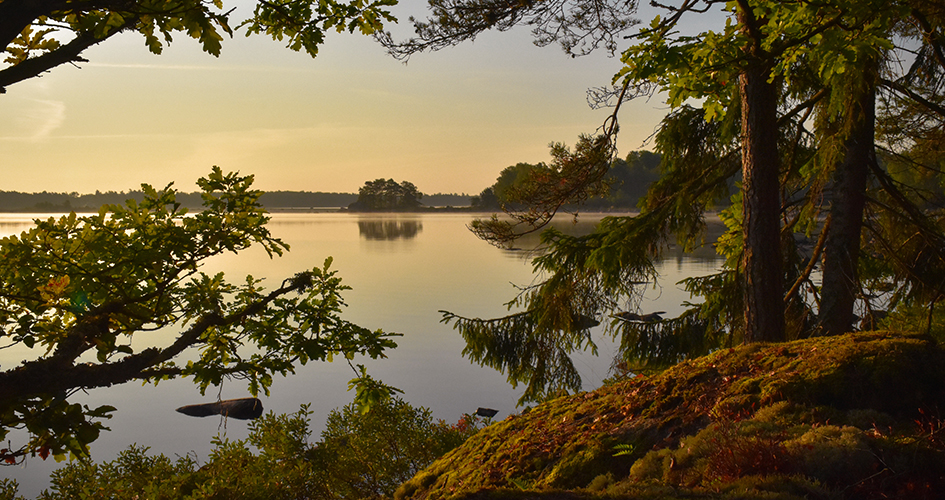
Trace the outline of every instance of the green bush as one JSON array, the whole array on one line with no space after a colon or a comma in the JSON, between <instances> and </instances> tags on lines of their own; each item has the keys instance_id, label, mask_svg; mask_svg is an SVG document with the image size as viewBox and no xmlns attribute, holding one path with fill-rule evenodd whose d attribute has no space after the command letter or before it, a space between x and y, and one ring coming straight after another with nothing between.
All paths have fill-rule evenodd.
<instances>
[{"instance_id":1,"label":"green bush","mask_svg":"<svg viewBox=\"0 0 945 500\"><path fill-rule=\"evenodd\" d=\"M251 500L256 499L354 499L390 496L394 489L441 455L461 444L481 427L483 421L467 415L454 425L434 420L429 409L413 407L399 398L389 398L362 414L354 403L331 412L320 442L310 443L309 412L307 404L294 414L276 415L271 412L250 423L250 433L246 440L213 439L214 449L203 466L191 455L172 460L163 455L147 455L147 448L132 445L111 462L96 463L76 460L53 472L51 491L43 491L39 499L201 499ZM10 487L3 491L10 499L16 492L15 484Z\"/></svg>"},{"instance_id":2,"label":"green bush","mask_svg":"<svg viewBox=\"0 0 945 500\"><path fill-rule=\"evenodd\" d=\"M163 455L151 456L147 455L147 448L132 445L120 454L114 461L97 464L89 461L75 460L52 473L53 494L45 490L38 498L45 499L71 498L133 499L137 498L160 499L183 498L193 489L194 476L197 470L197 464L189 455L172 461Z\"/></svg>"},{"instance_id":3,"label":"green bush","mask_svg":"<svg viewBox=\"0 0 945 500\"><path fill-rule=\"evenodd\" d=\"M441 420L435 422L429 409L412 407L403 400L393 398L383 405L374 408L363 416L353 403L330 413L319 445L309 450L309 455L318 468L328 474L323 480L333 498L350 499L389 497L397 487L442 455L461 444L479 429L480 420L466 414L457 424L449 425Z\"/></svg>"}]
</instances>

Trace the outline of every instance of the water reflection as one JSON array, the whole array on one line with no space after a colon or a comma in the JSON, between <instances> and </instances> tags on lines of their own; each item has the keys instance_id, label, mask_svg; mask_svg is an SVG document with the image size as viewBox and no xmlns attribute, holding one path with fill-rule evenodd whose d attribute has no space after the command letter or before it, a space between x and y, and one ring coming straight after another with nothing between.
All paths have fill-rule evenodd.
<instances>
[{"instance_id":1,"label":"water reflection","mask_svg":"<svg viewBox=\"0 0 945 500\"><path fill-rule=\"evenodd\" d=\"M401 221L393 220L372 220L364 221L358 220L359 236L368 240L384 240L388 241L400 239L408 240L414 238L422 231L423 227L421 222L414 220Z\"/></svg>"}]
</instances>

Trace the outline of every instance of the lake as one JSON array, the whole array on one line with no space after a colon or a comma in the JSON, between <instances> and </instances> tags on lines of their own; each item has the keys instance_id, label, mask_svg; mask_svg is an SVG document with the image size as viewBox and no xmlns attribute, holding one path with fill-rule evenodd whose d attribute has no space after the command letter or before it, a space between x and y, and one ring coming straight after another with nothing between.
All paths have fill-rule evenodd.
<instances>
[{"instance_id":1,"label":"lake","mask_svg":"<svg viewBox=\"0 0 945 500\"><path fill-rule=\"evenodd\" d=\"M414 405L431 408L435 418L453 422L480 406L498 409L497 420L521 410L515 406L523 388L512 388L501 373L472 364L460 355L465 343L452 326L440 323L442 309L471 317L494 317L509 314L503 304L516 294L512 284L527 285L533 282L530 251L498 249L479 240L465 226L477 215L465 213L437 213L423 214L275 213L269 226L272 233L292 246L290 253L270 260L263 250L218 256L203 268L209 274L224 270L231 282L240 282L248 274L265 279L270 290L299 271L321 265L328 255L345 283L353 288L344 294L348 306L343 316L361 326L404 334L385 360L361 360L371 375L404 391L403 397ZM247 437L246 422L184 416L173 409L185 405L247 396L246 386L233 380L201 397L195 385L186 381L169 381L154 387L131 383L107 389L93 390L74 399L90 406L109 404L118 408L113 418L105 424L112 429L91 445L93 460L110 460L133 442L172 457L193 453L201 462L209 456L211 438L220 433L233 440ZM354 374L344 361L329 363L311 363L298 369L295 376L274 379L270 397L262 397L265 409L281 413L298 411L300 404L311 403L313 440L317 440L329 412L352 401L353 395L345 390ZM690 295L675 285L682 278L713 273L722 263L709 248L690 255L671 249L660 266L661 284L648 288L641 307L646 312L661 310L674 317ZM0 475L18 479L21 493L31 498L48 485L48 476L59 464L31 457L24 466L1 468ZM608 375L614 345L595 331L601 356L581 355L574 357L587 389L597 388ZM0 235L18 234L31 226L34 215L0 214ZM557 228L571 232L588 232L601 216L581 216L579 223L556 222ZM28 357L28 351L0 350L0 365L5 369ZM143 334L135 339L137 348L149 341ZM531 239L520 244L524 249L537 240Z\"/></svg>"}]
</instances>

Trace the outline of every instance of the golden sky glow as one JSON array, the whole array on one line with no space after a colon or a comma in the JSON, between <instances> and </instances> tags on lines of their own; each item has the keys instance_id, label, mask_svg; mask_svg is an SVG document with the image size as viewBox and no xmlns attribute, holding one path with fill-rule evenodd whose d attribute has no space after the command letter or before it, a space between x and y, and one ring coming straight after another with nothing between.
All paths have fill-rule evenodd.
<instances>
[{"instance_id":1,"label":"golden sky glow","mask_svg":"<svg viewBox=\"0 0 945 500\"><path fill-rule=\"evenodd\" d=\"M4 177L0 190L85 192L133 189L143 182L160 186L173 181L181 191L195 190L194 181L218 164L223 170L256 174L256 186L264 190L355 191L366 181L380 177L411 181L424 192L464 192L475 194L492 183L503 168L516 163L547 161L550 141L573 144L580 133L594 132L610 111L590 109L585 100L586 88L608 84L621 63L603 53L572 60L557 47L535 48L526 27L516 32L488 33L472 43L434 53L416 55L406 65L392 59L368 37L331 33L317 58L293 52L265 37L227 39L220 59L201 53L194 41L180 37L160 56L149 54L138 34L123 34L87 51L88 64L59 67L43 77L12 85L0 99L0 161ZM666 110L660 99L631 103L621 112L621 154L640 148ZM393 11L402 21L407 19L410 0ZM414 1L411 12L423 14Z\"/></svg>"}]
</instances>

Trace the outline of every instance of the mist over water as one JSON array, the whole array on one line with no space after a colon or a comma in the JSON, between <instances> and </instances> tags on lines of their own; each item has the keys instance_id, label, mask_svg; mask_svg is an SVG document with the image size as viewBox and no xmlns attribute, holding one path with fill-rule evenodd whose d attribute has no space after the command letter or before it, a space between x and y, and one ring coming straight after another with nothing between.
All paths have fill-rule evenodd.
<instances>
[{"instance_id":1,"label":"mist over water","mask_svg":"<svg viewBox=\"0 0 945 500\"><path fill-rule=\"evenodd\" d=\"M219 256L202 268L205 273L225 272L230 282L241 283L247 274L263 279L268 290L302 270L321 267L328 256L333 258L332 266L351 289L342 294L348 305L342 316L360 326L403 334L384 360L358 359L373 376L404 391L403 397L413 405L431 408L435 417L452 422L481 406L498 409L497 421L521 410L515 406L523 388L512 388L501 373L469 363L461 354L465 343L452 326L441 323L439 310L448 310L467 317L493 318L510 313L503 304L515 296L516 287L533 283L531 261L535 239L520 242L521 250L500 250L477 239L465 226L476 216L464 213L396 214L309 213L305 214L273 214L269 230L292 247L285 256L271 259L260 249ZM133 443L172 457L190 454L203 463L212 449L210 439L219 434L233 440L247 437L247 423L243 421L188 417L173 410L184 405L248 396L246 385L232 380L202 396L191 381L177 380L144 387L134 383L77 394L73 400L93 407L107 403L118 409L106 426L112 428L92 444L92 456L95 461L110 460ZM261 395L265 410L280 413L296 412L301 404L311 403L313 440L317 440L330 411L353 401L346 384L355 375L344 361L316 362L298 368L295 375L275 379L269 396ZM689 295L675 285L685 277L713 273L721 263L709 249L691 256L671 249L659 269L662 276L659 285L651 285L641 303L642 312L667 311L666 317L678 315ZM21 493L31 498L48 485L49 473L59 466L51 459L30 458L24 466L0 468L0 476L18 479ZM597 388L608 375L614 346L609 338L602 339L600 326L594 330L601 355L582 354L574 357L587 389ZM17 234L31 227L34 215L0 214L0 235ZM0 369L9 369L24 359L37 357L42 351L22 348L0 350ZM132 340L135 351L170 340L175 331L144 333ZM556 223L560 230L588 232L600 216L581 217L579 224Z\"/></svg>"}]
</instances>

